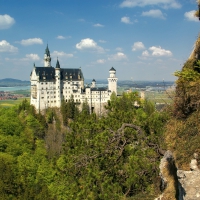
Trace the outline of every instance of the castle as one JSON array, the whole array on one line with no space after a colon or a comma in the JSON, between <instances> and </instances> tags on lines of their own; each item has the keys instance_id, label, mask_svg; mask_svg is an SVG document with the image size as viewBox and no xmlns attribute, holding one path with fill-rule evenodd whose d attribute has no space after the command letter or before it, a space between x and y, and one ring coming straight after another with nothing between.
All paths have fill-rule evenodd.
<instances>
[{"instance_id":1,"label":"castle","mask_svg":"<svg viewBox=\"0 0 200 200\"><path fill-rule=\"evenodd\" d=\"M62 100L67 101L73 97L74 102L79 105L84 102L87 102L90 108L90 112L95 112L101 114L102 110L104 106L110 98L111 95L114 91L117 95L117 84L116 71L113 67L109 70L108 87L96 87L96 81L93 79L91 84L85 86L84 81L84 77L81 68L61 68L58 59L55 68L51 66L51 58L49 49L47 45L44 55L44 67L38 67L34 66L30 76L31 88L31 97L30 104L35 106L37 111L41 111L50 107L60 107Z\"/></svg>"}]
</instances>

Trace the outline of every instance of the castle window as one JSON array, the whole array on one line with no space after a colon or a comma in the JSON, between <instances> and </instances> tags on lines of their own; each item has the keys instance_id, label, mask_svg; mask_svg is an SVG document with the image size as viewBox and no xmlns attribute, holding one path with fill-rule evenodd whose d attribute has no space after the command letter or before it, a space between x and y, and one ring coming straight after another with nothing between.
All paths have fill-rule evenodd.
<instances>
[{"instance_id":1,"label":"castle window","mask_svg":"<svg viewBox=\"0 0 200 200\"><path fill-rule=\"evenodd\" d=\"M46 97L49 98L49 96Z\"/></svg>"},{"instance_id":2,"label":"castle window","mask_svg":"<svg viewBox=\"0 0 200 200\"><path fill-rule=\"evenodd\" d=\"M42 94L44 94L43 90L41 93Z\"/></svg>"},{"instance_id":3,"label":"castle window","mask_svg":"<svg viewBox=\"0 0 200 200\"><path fill-rule=\"evenodd\" d=\"M56 98L56 96L53 97Z\"/></svg>"},{"instance_id":4,"label":"castle window","mask_svg":"<svg viewBox=\"0 0 200 200\"><path fill-rule=\"evenodd\" d=\"M44 97L41 97L41 99L44 99Z\"/></svg>"},{"instance_id":5,"label":"castle window","mask_svg":"<svg viewBox=\"0 0 200 200\"><path fill-rule=\"evenodd\" d=\"M43 88L42 89L43 91Z\"/></svg>"},{"instance_id":6,"label":"castle window","mask_svg":"<svg viewBox=\"0 0 200 200\"><path fill-rule=\"evenodd\" d=\"M56 100L53 102L56 103Z\"/></svg>"},{"instance_id":7,"label":"castle window","mask_svg":"<svg viewBox=\"0 0 200 200\"><path fill-rule=\"evenodd\" d=\"M48 102L49 104L49 101Z\"/></svg>"},{"instance_id":8,"label":"castle window","mask_svg":"<svg viewBox=\"0 0 200 200\"><path fill-rule=\"evenodd\" d=\"M46 93L49 94L49 92Z\"/></svg>"},{"instance_id":9,"label":"castle window","mask_svg":"<svg viewBox=\"0 0 200 200\"><path fill-rule=\"evenodd\" d=\"M41 84L43 85L43 81Z\"/></svg>"},{"instance_id":10,"label":"castle window","mask_svg":"<svg viewBox=\"0 0 200 200\"><path fill-rule=\"evenodd\" d=\"M46 83L47 85L47 82Z\"/></svg>"}]
</instances>

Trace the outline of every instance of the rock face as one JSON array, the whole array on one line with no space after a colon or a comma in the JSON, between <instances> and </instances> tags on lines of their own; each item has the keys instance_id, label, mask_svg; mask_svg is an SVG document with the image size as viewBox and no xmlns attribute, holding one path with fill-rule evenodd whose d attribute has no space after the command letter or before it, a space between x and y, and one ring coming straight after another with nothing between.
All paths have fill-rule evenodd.
<instances>
[{"instance_id":1,"label":"rock face","mask_svg":"<svg viewBox=\"0 0 200 200\"><path fill-rule=\"evenodd\" d=\"M178 185L179 191L179 200L200 200L200 170L198 169L197 162L197 154L194 154L194 159L191 160L190 167L191 171L189 171L177 170L177 174L178 178L179 186Z\"/></svg>"},{"instance_id":2,"label":"rock face","mask_svg":"<svg viewBox=\"0 0 200 200\"><path fill-rule=\"evenodd\" d=\"M194 157L195 158L191 160L190 167L190 171L177 170L175 166L174 159L171 151L166 151L166 152L160 163L161 191L164 193L157 198L153 200L200 200L200 171L198 167L198 163L197 160L198 156L195 152Z\"/></svg>"},{"instance_id":3,"label":"rock face","mask_svg":"<svg viewBox=\"0 0 200 200\"><path fill-rule=\"evenodd\" d=\"M171 165L173 165L174 159L171 151L166 151L162 159L161 160L159 168L160 168L161 185L160 187L161 191L164 191L168 184L169 179L168 181L166 176L164 175L166 174L165 171L166 168L168 171L168 166Z\"/></svg>"}]
</instances>

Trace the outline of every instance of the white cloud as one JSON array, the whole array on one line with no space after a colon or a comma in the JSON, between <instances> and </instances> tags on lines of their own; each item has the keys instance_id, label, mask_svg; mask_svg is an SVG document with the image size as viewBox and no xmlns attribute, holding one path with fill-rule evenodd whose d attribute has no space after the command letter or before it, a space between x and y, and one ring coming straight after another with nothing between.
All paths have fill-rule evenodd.
<instances>
[{"instance_id":1,"label":"white cloud","mask_svg":"<svg viewBox=\"0 0 200 200\"><path fill-rule=\"evenodd\" d=\"M196 11L194 10L188 12L187 13L186 11L184 15L187 20L190 21L194 21L198 22L199 21L198 18L194 16L194 15Z\"/></svg>"},{"instance_id":2,"label":"white cloud","mask_svg":"<svg viewBox=\"0 0 200 200\"><path fill-rule=\"evenodd\" d=\"M59 58L68 58L73 57L73 54L68 54L62 51L61 52L57 51L55 51L51 54L54 58L55 56L57 60L57 56Z\"/></svg>"},{"instance_id":3,"label":"white cloud","mask_svg":"<svg viewBox=\"0 0 200 200\"><path fill-rule=\"evenodd\" d=\"M26 54L26 57L21 59L21 61L27 61L32 60L33 61L40 60L40 56L39 58L38 54Z\"/></svg>"},{"instance_id":4,"label":"white cloud","mask_svg":"<svg viewBox=\"0 0 200 200\"><path fill-rule=\"evenodd\" d=\"M83 39L78 43L76 44L76 48L79 50L89 50L96 51L100 53L103 53L105 51L102 47L98 46L96 42L92 39L88 38L84 39Z\"/></svg>"},{"instance_id":5,"label":"white cloud","mask_svg":"<svg viewBox=\"0 0 200 200\"><path fill-rule=\"evenodd\" d=\"M13 46L5 40L1 40L3 41L0 41L0 52L18 52L18 48Z\"/></svg>"},{"instance_id":6,"label":"white cloud","mask_svg":"<svg viewBox=\"0 0 200 200\"><path fill-rule=\"evenodd\" d=\"M0 15L0 29L7 29L11 27L15 22L14 18L10 17L10 16L6 14L4 15Z\"/></svg>"},{"instance_id":7,"label":"white cloud","mask_svg":"<svg viewBox=\"0 0 200 200\"><path fill-rule=\"evenodd\" d=\"M97 63L99 64L103 64L107 61L104 59L100 59L96 61L98 62Z\"/></svg>"},{"instance_id":8,"label":"white cloud","mask_svg":"<svg viewBox=\"0 0 200 200\"><path fill-rule=\"evenodd\" d=\"M96 24L92 25L95 27L104 27L104 25L98 23Z\"/></svg>"},{"instance_id":9,"label":"white cloud","mask_svg":"<svg viewBox=\"0 0 200 200\"><path fill-rule=\"evenodd\" d=\"M165 19L165 18L162 12L158 9L154 10L150 10L146 12L142 12L142 16L147 16L155 18Z\"/></svg>"},{"instance_id":10,"label":"white cloud","mask_svg":"<svg viewBox=\"0 0 200 200\"><path fill-rule=\"evenodd\" d=\"M172 56L172 52L168 50L162 49L160 46L158 47L153 46L148 49L151 51L152 51L152 56Z\"/></svg>"},{"instance_id":11,"label":"white cloud","mask_svg":"<svg viewBox=\"0 0 200 200\"><path fill-rule=\"evenodd\" d=\"M131 8L132 7L137 7L137 6L141 7L148 6L155 6L155 5L165 8L180 8L181 6L181 4L176 0L123 0L123 1L120 5L120 7L127 7Z\"/></svg>"},{"instance_id":12,"label":"white cloud","mask_svg":"<svg viewBox=\"0 0 200 200\"><path fill-rule=\"evenodd\" d=\"M124 53L120 52L117 53L108 57L108 60L116 61L125 60L127 59L127 57Z\"/></svg>"},{"instance_id":13,"label":"white cloud","mask_svg":"<svg viewBox=\"0 0 200 200\"><path fill-rule=\"evenodd\" d=\"M121 20L121 22L127 24L132 24L134 23L130 21L130 18L125 16L126 17L122 17Z\"/></svg>"},{"instance_id":14,"label":"white cloud","mask_svg":"<svg viewBox=\"0 0 200 200\"><path fill-rule=\"evenodd\" d=\"M32 45L37 44L43 44L43 42L41 38L29 38L31 39L22 40L19 42L17 42L24 46Z\"/></svg>"},{"instance_id":15,"label":"white cloud","mask_svg":"<svg viewBox=\"0 0 200 200\"><path fill-rule=\"evenodd\" d=\"M143 43L141 42L135 42L132 47L132 51L141 50L141 49L145 49L145 47Z\"/></svg>"},{"instance_id":16,"label":"white cloud","mask_svg":"<svg viewBox=\"0 0 200 200\"><path fill-rule=\"evenodd\" d=\"M149 52L146 50L142 52L142 56L147 57L149 56Z\"/></svg>"},{"instance_id":17,"label":"white cloud","mask_svg":"<svg viewBox=\"0 0 200 200\"><path fill-rule=\"evenodd\" d=\"M67 39L63 36L59 35L58 37L57 35L57 39L62 39L60 40Z\"/></svg>"}]
</instances>

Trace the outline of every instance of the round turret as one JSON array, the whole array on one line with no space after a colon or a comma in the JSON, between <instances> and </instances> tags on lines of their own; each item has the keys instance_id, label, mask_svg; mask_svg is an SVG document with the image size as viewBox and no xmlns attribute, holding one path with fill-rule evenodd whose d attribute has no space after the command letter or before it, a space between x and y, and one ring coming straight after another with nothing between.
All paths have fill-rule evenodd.
<instances>
[{"instance_id":1,"label":"round turret","mask_svg":"<svg viewBox=\"0 0 200 200\"><path fill-rule=\"evenodd\" d=\"M112 67L109 71L110 75L108 79L108 90L112 92L110 93L115 92L116 96L117 94L117 82L118 78L116 78L115 74L116 76L116 70Z\"/></svg>"},{"instance_id":2,"label":"round turret","mask_svg":"<svg viewBox=\"0 0 200 200\"><path fill-rule=\"evenodd\" d=\"M115 78L116 70L112 67L109 71L110 75L110 78Z\"/></svg>"}]
</instances>

